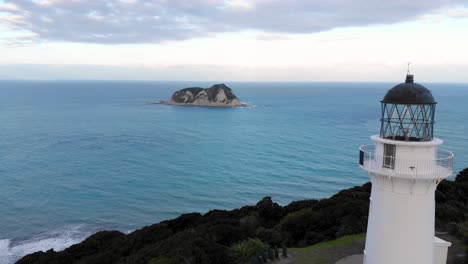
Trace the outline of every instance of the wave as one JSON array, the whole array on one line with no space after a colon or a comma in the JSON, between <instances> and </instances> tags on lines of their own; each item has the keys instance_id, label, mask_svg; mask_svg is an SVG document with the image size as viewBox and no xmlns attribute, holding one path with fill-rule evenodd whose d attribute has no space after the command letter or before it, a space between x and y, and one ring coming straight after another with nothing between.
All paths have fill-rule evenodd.
<instances>
[{"instance_id":1,"label":"wave","mask_svg":"<svg viewBox=\"0 0 468 264\"><path fill-rule=\"evenodd\" d=\"M56 251L62 250L74 244L79 243L94 232L83 231L81 226L76 226L74 227L70 227L64 230L56 231L45 233L26 239L0 239L0 263L5 264L12 264L24 256L39 251L46 251L52 249Z\"/></svg>"},{"instance_id":2,"label":"wave","mask_svg":"<svg viewBox=\"0 0 468 264\"><path fill-rule=\"evenodd\" d=\"M257 106L255 105L251 102L242 102L240 103L246 107L244 108L254 108Z\"/></svg>"}]
</instances>

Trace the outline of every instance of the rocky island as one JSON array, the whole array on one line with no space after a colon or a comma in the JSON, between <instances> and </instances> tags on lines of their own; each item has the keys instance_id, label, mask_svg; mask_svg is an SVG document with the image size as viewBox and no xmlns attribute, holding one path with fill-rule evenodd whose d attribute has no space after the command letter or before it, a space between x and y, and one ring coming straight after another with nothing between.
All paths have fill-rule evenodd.
<instances>
[{"instance_id":1,"label":"rocky island","mask_svg":"<svg viewBox=\"0 0 468 264\"><path fill-rule=\"evenodd\" d=\"M195 87L185 88L181 90L174 92L170 100L168 101L160 101L161 104L176 105L199 106L226 107L232 107L247 106L240 101L230 88L224 84L216 84L208 88Z\"/></svg>"}]
</instances>

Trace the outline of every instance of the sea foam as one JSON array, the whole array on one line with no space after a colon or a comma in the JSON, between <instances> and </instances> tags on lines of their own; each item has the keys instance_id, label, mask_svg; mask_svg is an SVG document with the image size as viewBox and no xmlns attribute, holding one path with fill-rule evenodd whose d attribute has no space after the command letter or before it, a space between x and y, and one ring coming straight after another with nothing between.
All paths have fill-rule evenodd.
<instances>
[{"instance_id":1,"label":"sea foam","mask_svg":"<svg viewBox=\"0 0 468 264\"><path fill-rule=\"evenodd\" d=\"M88 232L84 232L78 227L74 227L65 230L42 234L23 240L0 239L0 263L5 264L11 264L18 260L25 255L40 251L46 251L52 249L56 251L62 250L72 245L81 242L91 234Z\"/></svg>"}]
</instances>

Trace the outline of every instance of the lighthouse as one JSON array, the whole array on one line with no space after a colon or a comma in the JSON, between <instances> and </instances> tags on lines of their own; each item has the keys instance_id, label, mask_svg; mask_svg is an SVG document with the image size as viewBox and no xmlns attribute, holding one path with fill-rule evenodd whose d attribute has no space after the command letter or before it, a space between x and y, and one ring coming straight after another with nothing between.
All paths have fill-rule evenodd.
<instances>
[{"instance_id":1,"label":"lighthouse","mask_svg":"<svg viewBox=\"0 0 468 264\"><path fill-rule=\"evenodd\" d=\"M435 237L435 190L440 181L452 174L453 162L453 153L439 148L444 141L434 137L435 113L437 103L429 90L425 87L414 82L414 76L408 73L405 82L397 85L389 90L381 102L381 115L380 134L371 136L373 144L360 146L359 164L361 168L367 172L370 177L372 184L366 240L364 254L364 264L441 264L446 262L447 249L450 243Z\"/></svg>"}]
</instances>

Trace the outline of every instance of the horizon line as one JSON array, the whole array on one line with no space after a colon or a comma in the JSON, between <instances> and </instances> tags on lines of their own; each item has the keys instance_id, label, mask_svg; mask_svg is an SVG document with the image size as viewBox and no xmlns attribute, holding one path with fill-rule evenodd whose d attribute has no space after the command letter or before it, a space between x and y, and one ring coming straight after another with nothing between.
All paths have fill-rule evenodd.
<instances>
[{"instance_id":1,"label":"horizon line","mask_svg":"<svg viewBox=\"0 0 468 264\"><path fill-rule=\"evenodd\" d=\"M200 83L200 82L227 83L293 83L380 83L384 84L401 83L397 81L396 82L388 81L355 81L334 81L328 80L324 81L310 80L299 81L291 80L285 80L263 81L265 80L257 81L235 80L226 80L222 81L216 80L171 80L149 79L0 79L0 82L9 82L7 81L16 82L196 82ZM439 81L431 81L427 82L420 82L418 83L435 84L453 84L468 85L468 82Z\"/></svg>"}]
</instances>

